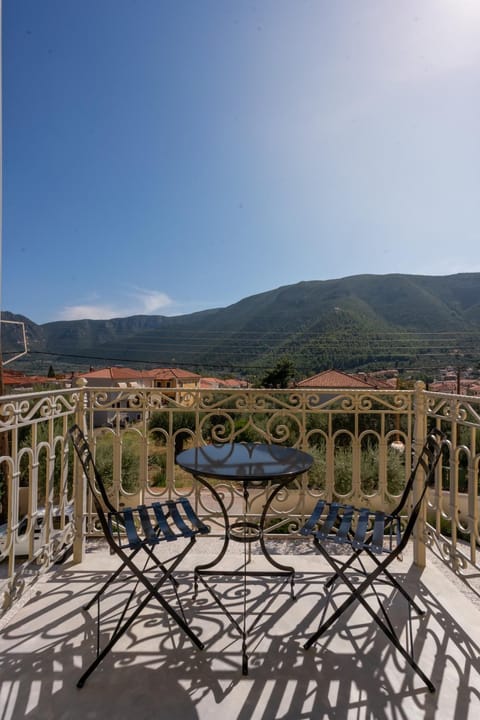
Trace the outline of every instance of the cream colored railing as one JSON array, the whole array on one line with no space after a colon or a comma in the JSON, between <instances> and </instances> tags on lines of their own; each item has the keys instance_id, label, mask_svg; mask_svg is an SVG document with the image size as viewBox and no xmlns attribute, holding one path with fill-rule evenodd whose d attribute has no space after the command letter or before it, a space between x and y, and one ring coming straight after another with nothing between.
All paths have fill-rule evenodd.
<instances>
[{"instance_id":1,"label":"cream colored railing","mask_svg":"<svg viewBox=\"0 0 480 720\"><path fill-rule=\"evenodd\" d=\"M222 534L221 515L209 495L198 487L175 464L176 451L191 444L248 440L295 446L312 453L315 461L309 474L297 479L272 507L268 525L274 538L298 538L297 531L318 497L336 497L362 504L394 506L410 468L412 455L432 422L443 429L451 440L451 451L429 500L426 526L416 537L416 562L425 562L423 538L458 573L475 563L478 532L478 433L480 429L478 405L470 398L427 393L420 383L414 391L313 390L186 390L171 396L151 388L99 388L83 387L53 392L32 393L3 397L0 402L0 502L4 531L0 578L3 609L9 607L28 583L72 547L75 560L81 560L86 536L96 535L95 517L66 438L68 427L76 421L86 430L113 501L119 504L140 503L146 498L189 495L201 516L211 524L214 533ZM231 515L242 512L241 490L225 483L219 486ZM264 497L262 488L253 490L249 513L258 514ZM463 484L467 483L466 514L461 509ZM441 482L450 486L448 498L441 493Z\"/></svg>"}]
</instances>

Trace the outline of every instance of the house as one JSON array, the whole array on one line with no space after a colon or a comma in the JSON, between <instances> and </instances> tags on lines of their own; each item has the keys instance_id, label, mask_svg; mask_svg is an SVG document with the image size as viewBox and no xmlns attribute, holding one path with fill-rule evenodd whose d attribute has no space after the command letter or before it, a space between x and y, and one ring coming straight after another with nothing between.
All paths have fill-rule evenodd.
<instances>
[{"instance_id":1,"label":"house","mask_svg":"<svg viewBox=\"0 0 480 720\"><path fill-rule=\"evenodd\" d=\"M398 389L399 372L395 370L396 371L383 371L371 373L360 372L355 375L377 389Z\"/></svg>"},{"instance_id":2,"label":"house","mask_svg":"<svg viewBox=\"0 0 480 720\"><path fill-rule=\"evenodd\" d=\"M216 389L220 388L224 389L233 388L248 388L249 384L248 381L235 378L225 378L205 377L201 377L199 387L203 389Z\"/></svg>"},{"instance_id":3,"label":"house","mask_svg":"<svg viewBox=\"0 0 480 720\"><path fill-rule=\"evenodd\" d=\"M87 373L81 373L79 377L85 379L88 385L98 387L110 387L123 384L124 387L133 382L138 386L146 387L145 379L148 379L148 371L142 370L137 370L121 366L115 366L96 370L92 370Z\"/></svg>"},{"instance_id":4,"label":"house","mask_svg":"<svg viewBox=\"0 0 480 720\"><path fill-rule=\"evenodd\" d=\"M100 388L107 387L125 388L130 387L147 387L151 385L151 381L145 377L145 371L132 369L127 367L115 366L90 371L86 373L81 373L78 377L85 381L87 385ZM106 404L111 403L109 408L105 410L96 410L94 416L94 423L96 427L113 425L118 421L121 426L138 420L136 412L129 407L129 400L123 397L115 403L115 393L109 392Z\"/></svg>"},{"instance_id":5,"label":"house","mask_svg":"<svg viewBox=\"0 0 480 720\"><path fill-rule=\"evenodd\" d=\"M436 381L429 384L428 389L433 392L449 393L462 395L479 396L480 394L480 381L477 379L459 379L454 380L450 380Z\"/></svg>"},{"instance_id":6,"label":"house","mask_svg":"<svg viewBox=\"0 0 480 720\"><path fill-rule=\"evenodd\" d=\"M104 387L132 388L132 392L136 388L157 388L161 390L163 395L171 398L180 403L184 400L185 392L198 387L200 378L198 374L189 371L176 368L159 368L147 370L139 370L117 366L92 371L79 375L89 386ZM111 425L118 421L122 426L138 420L137 413L130 403L129 399L124 397L117 403L112 403L112 407L107 410L99 410L95 412L95 426ZM109 393L109 397L113 402L115 398L113 393Z\"/></svg>"},{"instance_id":7,"label":"house","mask_svg":"<svg viewBox=\"0 0 480 720\"><path fill-rule=\"evenodd\" d=\"M152 380L152 387L160 389L164 395L180 403L184 402L189 390L194 390L199 388L201 376L190 371L177 368L159 368L146 371L147 376Z\"/></svg>"},{"instance_id":8,"label":"house","mask_svg":"<svg viewBox=\"0 0 480 720\"><path fill-rule=\"evenodd\" d=\"M66 384L64 380L40 375L27 375L20 371L8 370L3 370L3 384L6 393L15 392L26 392L34 390L38 390L42 387L63 386Z\"/></svg>"},{"instance_id":9,"label":"house","mask_svg":"<svg viewBox=\"0 0 480 720\"><path fill-rule=\"evenodd\" d=\"M377 386L356 375L352 375L336 370L330 369L300 381L296 383L296 387L301 388L339 388L337 389L360 388L370 389Z\"/></svg>"},{"instance_id":10,"label":"house","mask_svg":"<svg viewBox=\"0 0 480 720\"><path fill-rule=\"evenodd\" d=\"M198 388L201 376L190 371L176 368L158 368L145 371L146 376L152 379L153 383L152 387L164 389L177 389L181 388L188 389Z\"/></svg>"}]
</instances>

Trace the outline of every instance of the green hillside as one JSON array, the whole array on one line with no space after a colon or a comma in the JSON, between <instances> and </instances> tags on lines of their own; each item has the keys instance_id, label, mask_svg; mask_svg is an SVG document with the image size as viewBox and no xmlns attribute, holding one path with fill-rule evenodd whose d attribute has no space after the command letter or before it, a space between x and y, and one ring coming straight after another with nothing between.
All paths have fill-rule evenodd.
<instances>
[{"instance_id":1,"label":"green hillside","mask_svg":"<svg viewBox=\"0 0 480 720\"><path fill-rule=\"evenodd\" d=\"M434 368L451 361L478 364L480 357L480 273L469 273L440 277L393 274L380 276L362 275L333 280L302 282L248 297L228 307L175 317L139 316L102 321L98 320L65 321L36 325L28 321L28 333L31 343L28 359L20 361L24 366L55 364L55 368L115 364L154 366L184 366L203 372L244 372L251 375L271 367L284 355L291 357L302 376L330 367L341 369L373 368L386 366Z\"/></svg>"}]
</instances>

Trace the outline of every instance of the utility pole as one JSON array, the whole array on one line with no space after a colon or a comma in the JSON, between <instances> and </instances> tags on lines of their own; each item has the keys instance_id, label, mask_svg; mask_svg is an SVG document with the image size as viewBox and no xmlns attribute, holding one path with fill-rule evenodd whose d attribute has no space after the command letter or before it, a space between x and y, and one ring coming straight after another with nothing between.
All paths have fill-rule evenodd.
<instances>
[{"instance_id":1,"label":"utility pole","mask_svg":"<svg viewBox=\"0 0 480 720\"><path fill-rule=\"evenodd\" d=\"M456 394L459 395L461 394L460 389L461 391L461 372L463 368L461 363L462 363L463 354L460 349L456 348L453 352L454 357L455 355L456 383Z\"/></svg>"}]
</instances>

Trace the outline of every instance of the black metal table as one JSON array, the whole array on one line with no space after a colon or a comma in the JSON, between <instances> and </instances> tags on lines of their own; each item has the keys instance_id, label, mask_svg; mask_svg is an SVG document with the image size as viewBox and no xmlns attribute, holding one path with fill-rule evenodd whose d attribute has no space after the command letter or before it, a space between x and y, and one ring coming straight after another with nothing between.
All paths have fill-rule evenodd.
<instances>
[{"instance_id":1,"label":"black metal table","mask_svg":"<svg viewBox=\"0 0 480 720\"><path fill-rule=\"evenodd\" d=\"M282 488L311 467L313 459L308 453L289 447L266 444L244 443L229 443L195 447L180 453L176 459L177 464L189 473L212 493L218 504L223 516L225 527L224 539L221 549L214 559L207 563L199 565L194 570L196 588L200 579L217 603L225 613L242 637L242 666L243 674L248 674L246 611L246 576L269 576L290 578L292 599L295 599L294 590L295 571L293 567L284 565L271 556L265 544L265 525L269 509L273 501ZM203 579L204 575L242 575L244 580L244 602L243 625L241 627L210 586ZM225 555L230 541L240 542L244 544L245 548L254 542L259 542L263 556L274 569L273 571L254 571L246 569L246 556L242 570L228 570L214 571ZM231 523L221 494L217 490L210 480L218 480L241 484L243 488L244 510L243 519ZM246 515L249 497L249 488L267 485L267 496L259 522L251 522Z\"/></svg>"}]
</instances>

